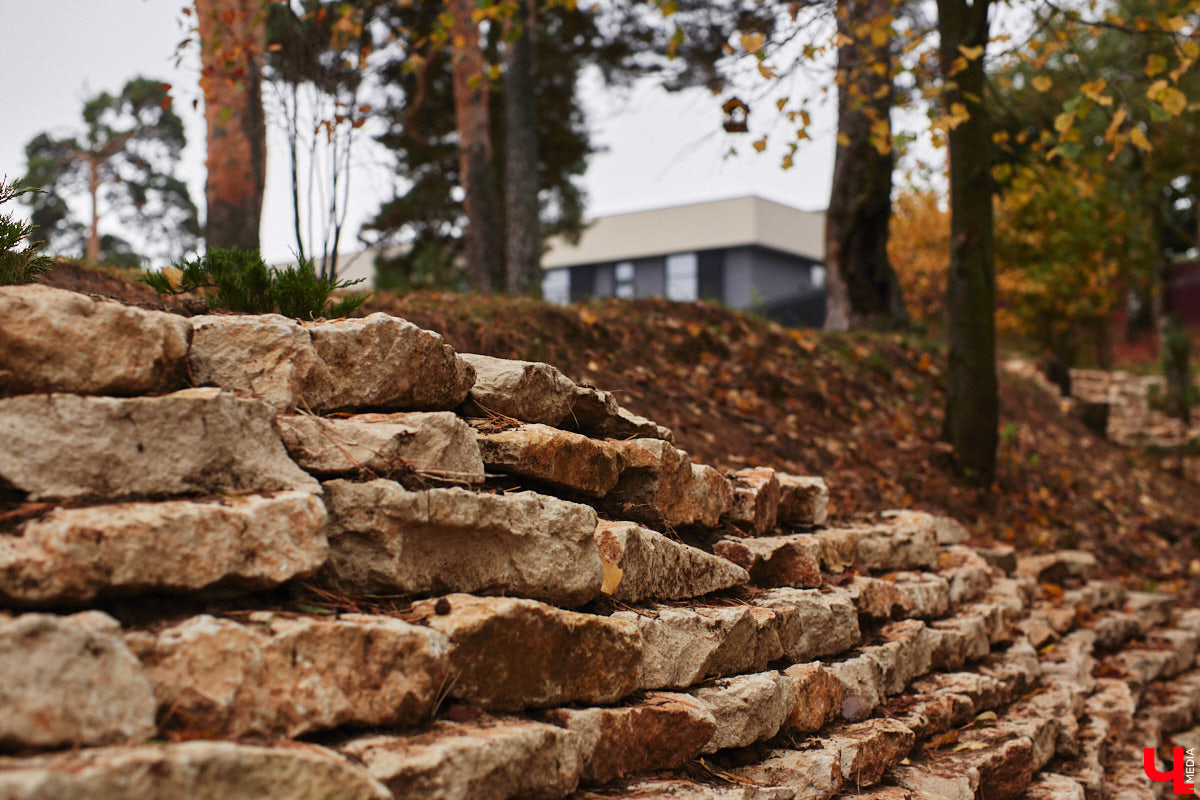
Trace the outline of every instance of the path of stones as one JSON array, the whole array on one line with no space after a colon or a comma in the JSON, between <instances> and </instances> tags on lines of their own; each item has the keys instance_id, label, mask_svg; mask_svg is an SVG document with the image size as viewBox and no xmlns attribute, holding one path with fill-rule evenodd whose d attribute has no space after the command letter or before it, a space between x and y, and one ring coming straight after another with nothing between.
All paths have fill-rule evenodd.
<instances>
[{"instance_id":1,"label":"path of stones","mask_svg":"<svg viewBox=\"0 0 1200 800\"><path fill-rule=\"evenodd\" d=\"M824 481L756 468L724 476L674 448L670 431L622 409L607 392L576 385L551 366L457 354L436 335L389 316L303 325L277 316L174 317L45 287L0 287L0 484L12 501L0 521L0 798L279 799L587 797L660 798L1153 798L1172 790L1145 777L1142 748L1158 748L1157 769L1166 770L1174 747L1200 747L1200 611L1099 579L1089 553L1016 558L1011 549L967 547L967 532L951 520L900 510L845 528L826 527ZM310 605L179 616L168 595L265 597L253 591L300 584L379 612L383 596L405 596L398 613L335 613ZM102 610L115 601L139 612L123 624Z\"/></svg>"}]
</instances>

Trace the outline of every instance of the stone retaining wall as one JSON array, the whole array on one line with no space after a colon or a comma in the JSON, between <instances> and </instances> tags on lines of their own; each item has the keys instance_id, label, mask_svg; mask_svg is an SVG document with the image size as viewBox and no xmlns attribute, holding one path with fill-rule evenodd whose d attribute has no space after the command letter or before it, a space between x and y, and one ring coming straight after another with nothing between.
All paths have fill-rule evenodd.
<instances>
[{"instance_id":1,"label":"stone retaining wall","mask_svg":"<svg viewBox=\"0 0 1200 800\"><path fill-rule=\"evenodd\" d=\"M437 335L388 316L303 324L275 316L175 317L38 286L0 290L0 798L288 798L870 798L1156 797L1141 768L1142 747L1195 746L1200 735L1200 612L1095 579L1095 560L1083 552L1017 559L1010 548L977 549L954 521L903 510L830 527L824 481L757 468L726 474L692 461L665 428L622 409L610 393L577 384L549 365L458 354Z\"/></svg>"}]
</instances>

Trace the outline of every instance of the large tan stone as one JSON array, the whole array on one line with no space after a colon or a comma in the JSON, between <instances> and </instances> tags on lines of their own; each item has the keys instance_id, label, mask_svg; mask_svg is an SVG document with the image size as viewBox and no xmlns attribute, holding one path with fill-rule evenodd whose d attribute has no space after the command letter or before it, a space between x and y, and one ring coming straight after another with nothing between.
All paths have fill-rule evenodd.
<instances>
[{"instance_id":1,"label":"large tan stone","mask_svg":"<svg viewBox=\"0 0 1200 800\"><path fill-rule=\"evenodd\" d=\"M853 599L861 615L876 619L883 619L903 617L932 618L944 615L950 608L950 586L944 578L935 574L920 572L896 572L882 578L867 576L857 576L846 585L846 589Z\"/></svg>"},{"instance_id":2,"label":"large tan stone","mask_svg":"<svg viewBox=\"0 0 1200 800\"><path fill-rule=\"evenodd\" d=\"M795 697L785 725L790 730L803 733L818 731L826 724L838 718L844 696L843 686L835 674L819 663L793 664L783 672L792 681Z\"/></svg>"},{"instance_id":3,"label":"large tan stone","mask_svg":"<svg viewBox=\"0 0 1200 800\"><path fill-rule=\"evenodd\" d=\"M756 587L819 587L822 583L819 539L807 534L768 537L768 536L722 539L714 544L714 552L745 569Z\"/></svg>"},{"instance_id":4,"label":"large tan stone","mask_svg":"<svg viewBox=\"0 0 1200 800\"><path fill-rule=\"evenodd\" d=\"M242 399L215 389L189 389L154 398L86 397L66 394L28 395L0 400L0 485L26 493L30 499L94 497L108 499L163 495L299 489L317 491L319 485L290 460L282 445L271 408L258 400Z\"/></svg>"},{"instance_id":5,"label":"large tan stone","mask_svg":"<svg viewBox=\"0 0 1200 800\"><path fill-rule=\"evenodd\" d=\"M622 468L622 461L619 449L610 443L540 424L529 424L494 432L477 431L478 447L487 466L500 471L544 482L558 488L594 497L602 497L616 485Z\"/></svg>"},{"instance_id":6,"label":"large tan stone","mask_svg":"<svg viewBox=\"0 0 1200 800\"><path fill-rule=\"evenodd\" d=\"M153 503L128 503L56 510L24 524L13 536L0 536L0 597L20 605L79 604L102 595L164 590L185 591L213 587L264 588L316 572L328 555L325 506L317 496L302 492L286 492L271 496L235 496L209 501L176 500Z\"/></svg>"},{"instance_id":7,"label":"large tan stone","mask_svg":"<svg viewBox=\"0 0 1200 800\"><path fill-rule=\"evenodd\" d=\"M145 310L115 302L41 285L0 286L0 395L57 392L88 394L131 395L169 391L186 386L185 360L192 331L187 320L172 314Z\"/></svg>"},{"instance_id":8,"label":"large tan stone","mask_svg":"<svg viewBox=\"0 0 1200 800\"><path fill-rule=\"evenodd\" d=\"M604 574L595 540L596 515L592 508L529 492L506 494L477 493L457 488L410 492L395 482L380 479L361 484L338 479L324 484L330 516L329 530L330 557L321 574L325 581L343 591L365 593L435 593L451 591L512 594L570 606L581 604L599 595Z\"/></svg>"},{"instance_id":9,"label":"large tan stone","mask_svg":"<svg viewBox=\"0 0 1200 800\"><path fill-rule=\"evenodd\" d=\"M793 527L808 527L824 525L827 519L829 494L826 482L821 477L799 476L776 472L775 476L780 488L780 502L778 512L778 522L782 525Z\"/></svg>"},{"instance_id":10,"label":"large tan stone","mask_svg":"<svg viewBox=\"0 0 1200 800\"><path fill-rule=\"evenodd\" d=\"M316 412L344 409L449 410L463 402L474 379L473 370L438 334L421 329L405 320L378 313L363 318L304 324L276 315L246 316L206 316L193 318L193 341L188 360L193 381L258 396L280 411L306 408Z\"/></svg>"},{"instance_id":11,"label":"large tan stone","mask_svg":"<svg viewBox=\"0 0 1200 800\"><path fill-rule=\"evenodd\" d=\"M694 464L685 452L660 439L644 439L626 440L618 443L625 466L618 484L609 493L607 498L619 517L656 526L670 528L695 525L714 527L732 504L732 490L728 481L711 467Z\"/></svg>"},{"instance_id":12,"label":"large tan stone","mask_svg":"<svg viewBox=\"0 0 1200 800\"><path fill-rule=\"evenodd\" d=\"M580 779L581 762L577 735L552 725L524 720L483 717L468 723L438 721L423 731L406 736L372 735L345 740L336 745L339 751L364 765L367 772L386 786L395 800L504 800L515 797L563 797L574 790Z\"/></svg>"},{"instance_id":13,"label":"large tan stone","mask_svg":"<svg viewBox=\"0 0 1200 800\"><path fill-rule=\"evenodd\" d=\"M589 436L621 440L632 438L656 438L671 442L675 441L672 431L619 405L612 393L587 386L576 386L571 411L563 422L563 426L582 431Z\"/></svg>"},{"instance_id":14,"label":"large tan stone","mask_svg":"<svg viewBox=\"0 0 1200 800\"><path fill-rule=\"evenodd\" d=\"M879 705L889 696L902 692L914 679L927 673L930 669L936 640L922 621L904 620L884 626L879 633L881 643L864 647L847 659L830 663L826 666L843 684L844 696L860 696L872 707Z\"/></svg>"},{"instance_id":15,"label":"large tan stone","mask_svg":"<svg viewBox=\"0 0 1200 800\"><path fill-rule=\"evenodd\" d=\"M0 737L0 749L67 747L144 741L154 734L154 694L141 665L121 640L117 622L101 612L92 611L66 617L43 614L26 614L11 618L0 617Z\"/></svg>"},{"instance_id":16,"label":"large tan stone","mask_svg":"<svg viewBox=\"0 0 1200 800\"><path fill-rule=\"evenodd\" d=\"M709 678L764 671L768 663L784 654L779 635L779 616L770 609L741 605L722 607L679 608L660 605L651 609L616 613L611 617L638 627L642 641L637 685L642 689L686 688Z\"/></svg>"},{"instance_id":17,"label":"large tan stone","mask_svg":"<svg viewBox=\"0 0 1200 800\"><path fill-rule=\"evenodd\" d=\"M487 598L456 594L416 603L412 612L427 626L448 636L453 644L450 660L451 674L455 676L448 689L451 696L490 710L505 711L550 707L572 702L603 704L614 702L636 691L641 639L636 625L624 620L566 611L536 601L512 598Z\"/></svg>"},{"instance_id":18,"label":"large tan stone","mask_svg":"<svg viewBox=\"0 0 1200 800\"><path fill-rule=\"evenodd\" d=\"M778 672L773 671L720 679L686 693L713 715L717 725L715 735L702 747L702 752L711 753L730 747L742 747L774 737L787 719L793 704L795 690L789 678Z\"/></svg>"},{"instance_id":19,"label":"large tan stone","mask_svg":"<svg viewBox=\"0 0 1200 800\"><path fill-rule=\"evenodd\" d=\"M483 483L484 466L474 434L468 425L452 412L399 412L386 414L360 414L345 418L324 418L311 415L281 415L278 419L284 443L291 457L306 471L323 477L365 474L380 477L402 476L416 473L416 477L463 484Z\"/></svg>"},{"instance_id":20,"label":"large tan stone","mask_svg":"<svg viewBox=\"0 0 1200 800\"><path fill-rule=\"evenodd\" d=\"M878 719L838 727L822 736L819 745L811 750L772 750L762 761L739 770L738 775L753 781L797 789L805 797L832 797L842 786L851 789L873 785L881 779L885 770L898 763L907 755L915 740L913 732L895 720Z\"/></svg>"},{"instance_id":21,"label":"large tan stone","mask_svg":"<svg viewBox=\"0 0 1200 800\"><path fill-rule=\"evenodd\" d=\"M716 722L711 713L688 698L669 694L656 694L635 705L613 708L556 709L546 712L546 719L574 733L578 738L583 767L582 779L590 783L604 783L626 775L671 769L683 766L697 756L716 731Z\"/></svg>"},{"instance_id":22,"label":"large tan stone","mask_svg":"<svg viewBox=\"0 0 1200 800\"><path fill-rule=\"evenodd\" d=\"M168 716L163 726L206 731L229 737L256 736L293 736L343 726L412 725L430 715L448 679L448 640L437 632L390 617L344 613L337 620L279 616L266 612L253 612L243 623L201 615L156 632L131 631L125 639L141 660L153 685L159 708Z\"/></svg>"},{"instance_id":23,"label":"large tan stone","mask_svg":"<svg viewBox=\"0 0 1200 800\"><path fill-rule=\"evenodd\" d=\"M985 559L972 548L951 545L943 547L939 553L937 562L939 573L949 584L950 602L955 605L975 600L984 595L991 586L993 578L992 569Z\"/></svg>"},{"instance_id":24,"label":"large tan stone","mask_svg":"<svg viewBox=\"0 0 1200 800\"><path fill-rule=\"evenodd\" d=\"M1039 555L1020 556L1017 560L1016 575L1021 576L1030 576L1041 582L1061 583L1070 578L1078 578L1085 579L1095 577L1099 567L1094 555L1085 551L1062 550L1057 552Z\"/></svg>"},{"instance_id":25,"label":"large tan stone","mask_svg":"<svg viewBox=\"0 0 1200 800\"><path fill-rule=\"evenodd\" d=\"M308 743L285 743L271 748L215 741L194 741L177 744L131 747L105 747L30 758L0 760L0 797L10 800L112 800L123 798L142 800L357 800L391 800L392 795L358 766L324 748Z\"/></svg>"},{"instance_id":26,"label":"large tan stone","mask_svg":"<svg viewBox=\"0 0 1200 800\"><path fill-rule=\"evenodd\" d=\"M782 787L768 787L755 785L700 783L684 780L647 780L628 783L615 793L607 790L604 796L613 800L715 800L796 800L797 795L794 790Z\"/></svg>"},{"instance_id":27,"label":"large tan stone","mask_svg":"<svg viewBox=\"0 0 1200 800\"><path fill-rule=\"evenodd\" d=\"M613 522L601 520L598 524L595 534L601 560L610 579L606 580L604 591L618 601L630 604L651 600L673 600L690 598L742 585L750 579L745 570L719 555L713 555L681 543L631 522Z\"/></svg>"},{"instance_id":28,"label":"large tan stone","mask_svg":"<svg viewBox=\"0 0 1200 800\"><path fill-rule=\"evenodd\" d=\"M753 536L762 536L770 532L776 525L780 500L780 486L773 469L766 467L755 467L738 470L728 474L733 494L732 506L725 514L726 520L747 534Z\"/></svg>"},{"instance_id":29,"label":"large tan stone","mask_svg":"<svg viewBox=\"0 0 1200 800\"><path fill-rule=\"evenodd\" d=\"M871 571L888 572L896 570L908 570L931 566L936 563L937 548L934 518L927 513L907 511L887 512L877 521L815 531L822 544L822 559L828 572L840 572L852 565L860 565Z\"/></svg>"},{"instance_id":30,"label":"large tan stone","mask_svg":"<svg viewBox=\"0 0 1200 800\"><path fill-rule=\"evenodd\" d=\"M470 391L470 399L482 409L526 422L557 426L570 412L575 401L576 385L554 366L545 363L504 359L476 354L462 354L462 358L475 369L475 382Z\"/></svg>"},{"instance_id":31,"label":"large tan stone","mask_svg":"<svg viewBox=\"0 0 1200 800\"><path fill-rule=\"evenodd\" d=\"M760 606L777 610L793 609L796 617L785 619L780 631L780 636L787 658L796 664L844 652L858 643L860 636L857 611L850 597L844 592L776 588L756 596L754 602Z\"/></svg>"}]
</instances>

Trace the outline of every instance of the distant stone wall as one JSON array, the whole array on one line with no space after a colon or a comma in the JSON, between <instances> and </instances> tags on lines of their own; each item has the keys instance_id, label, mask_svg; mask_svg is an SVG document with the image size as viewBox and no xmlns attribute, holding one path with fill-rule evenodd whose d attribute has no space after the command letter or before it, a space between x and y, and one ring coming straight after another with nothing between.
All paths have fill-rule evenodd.
<instances>
[{"instance_id":1,"label":"distant stone wall","mask_svg":"<svg viewBox=\"0 0 1200 800\"><path fill-rule=\"evenodd\" d=\"M1072 396L1086 402L1107 404L1109 408L1107 436L1110 440L1122 444L1153 444L1173 446L1192 439L1200 439L1200 413L1190 429L1186 429L1182 422L1151 406L1152 396L1165 396L1165 380L1160 376L1145 376L1118 371L1071 369Z\"/></svg>"},{"instance_id":2,"label":"distant stone wall","mask_svg":"<svg viewBox=\"0 0 1200 800\"><path fill-rule=\"evenodd\" d=\"M954 521L914 511L887 512L843 527L828 526L825 481L757 467L726 474L692 461L665 428L622 409L610 393L577 384L549 365L458 354L437 335L389 316L302 324L279 316L171 316L43 287L0 287L0 754L0 798L383 800L390 798L1046 798L1152 796L1141 763L1142 747L1197 746L1200 612L1095 578L1096 561L1086 552L1017 558L1010 547L978 548Z\"/></svg>"}]
</instances>

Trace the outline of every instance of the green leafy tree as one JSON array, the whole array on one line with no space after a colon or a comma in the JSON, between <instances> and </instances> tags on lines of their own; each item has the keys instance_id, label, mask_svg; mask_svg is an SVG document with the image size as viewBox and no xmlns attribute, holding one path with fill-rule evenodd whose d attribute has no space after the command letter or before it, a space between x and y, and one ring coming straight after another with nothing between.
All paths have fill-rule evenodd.
<instances>
[{"instance_id":1,"label":"green leafy tree","mask_svg":"<svg viewBox=\"0 0 1200 800\"><path fill-rule=\"evenodd\" d=\"M51 267L51 260L39 252L42 243L32 241L31 236L34 228L31 224L15 218L11 213L0 215L0 285L23 284L32 282ZM0 179L0 205L30 193L34 190L10 183L5 179Z\"/></svg>"},{"instance_id":2,"label":"green leafy tree","mask_svg":"<svg viewBox=\"0 0 1200 800\"><path fill-rule=\"evenodd\" d=\"M40 190L24 199L32 208L32 222L44 231L50 246L59 252L78 252L91 262L103 260L137 261L130 244L113 232L101 232L101 219L112 214L124 229L137 234L146 244L146 256L175 258L194 246L198 235L197 212L184 182L173 174L186 141L181 119L172 111L168 84L145 78L134 78L116 96L104 92L86 102L83 109L84 130L74 135L59 137L46 132L38 135L26 145L27 173L22 184ZM90 208L85 222L74 212L70 200L84 197Z\"/></svg>"}]
</instances>

